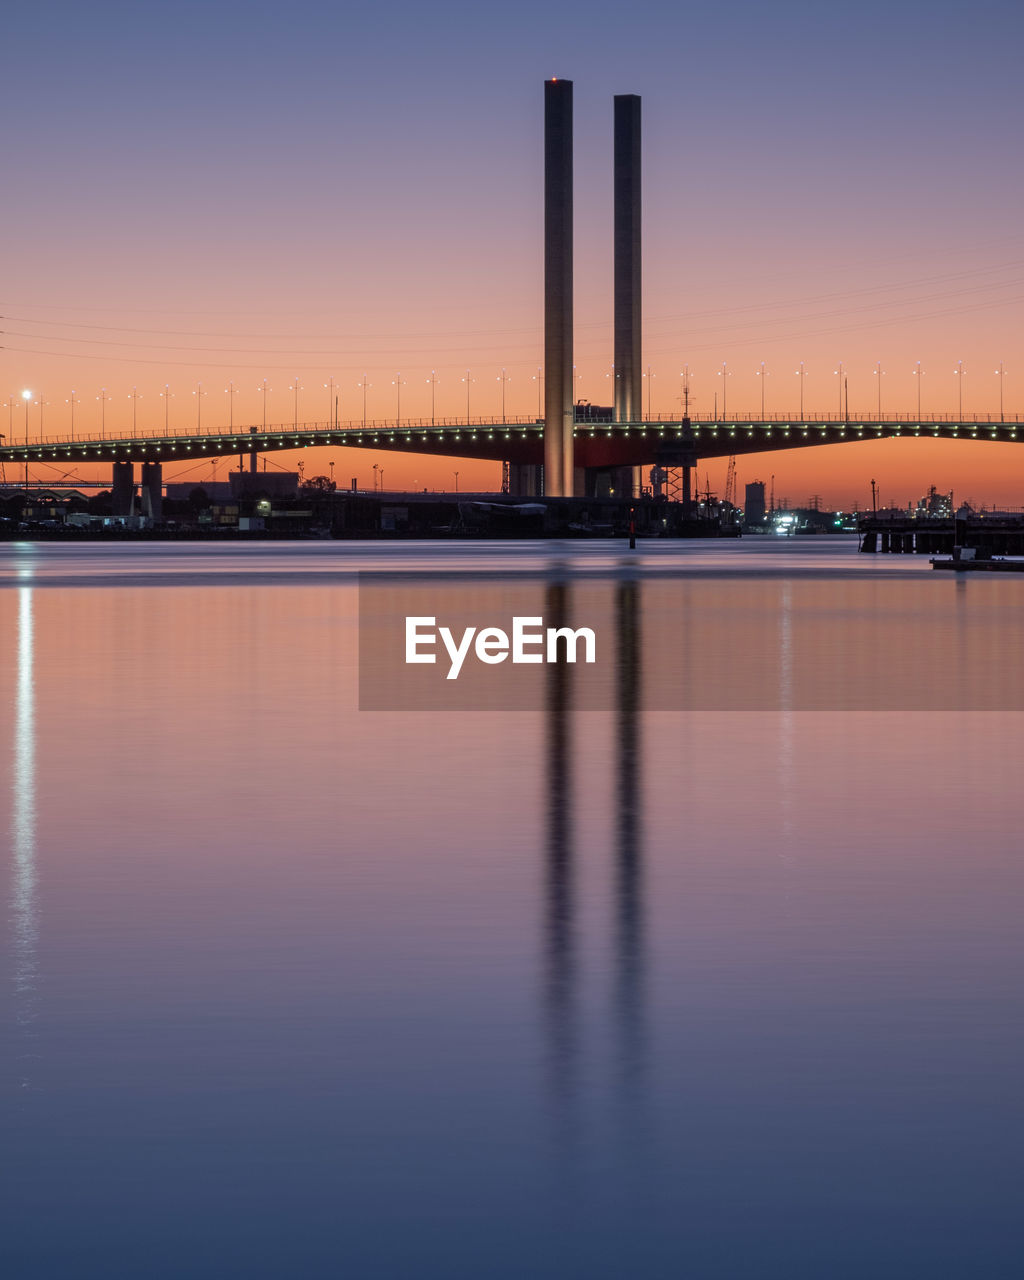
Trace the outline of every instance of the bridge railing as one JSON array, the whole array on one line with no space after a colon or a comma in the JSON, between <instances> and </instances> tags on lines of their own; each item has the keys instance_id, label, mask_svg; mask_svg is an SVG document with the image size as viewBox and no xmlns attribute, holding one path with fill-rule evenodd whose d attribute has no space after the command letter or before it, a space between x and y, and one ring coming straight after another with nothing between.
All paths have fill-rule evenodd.
<instances>
[{"instance_id":1,"label":"bridge railing","mask_svg":"<svg viewBox=\"0 0 1024 1280\"><path fill-rule=\"evenodd\" d=\"M401 419L359 419L342 422L320 421L231 425L202 429L178 426L153 432L107 431L102 437L80 432L30 436L27 441L15 432L5 438L0 434L0 449L13 450L75 445L102 446L120 441L213 440L229 438L237 442L239 451L245 451L263 435L354 433L378 434L399 431L474 430L483 428L536 426L544 421L534 415L497 415L466 418L442 416ZM799 415L746 413L721 415L694 413L689 416L690 425L722 427L739 426L892 425L1013 427L1024 423L1024 414L991 415L921 414L908 413L882 414L809 414ZM666 425L681 426L682 420L678 414L656 414L621 426ZM577 421L576 426L582 429L615 426L612 421Z\"/></svg>"},{"instance_id":2,"label":"bridge railing","mask_svg":"<svg viewBox=\"0 0 1024 1280\"><path fill-rule=\"evenodd\" d=\"M741 424L792 425L869 423L934 424L959 424L1012 425L1024 422L1024 415L1016 414L995 415L987 414L962 415L952 414L883 413L819 414L792 415L776 413L746 413L724 415L690 413L689 418L691 424L737 425ZM652 414L644 418L643 422L668 423L678 424L681 420L678 414Z\"/></svg>"},{"instance_id":3,"label":"bridge railing","mask_svg":"<svg viewBox=\"0 0 1024 1280\"><path fill-rule=\"evenodd\" d=\"M29 437L27 441L15 432L6 439L0 433L0 440L4 448L31 448L49 445L86 444L104 444L120 440L217 439L227 437L237 439L242 447L262 435L286 435L296 433L367 433L402 430L474 429L480 427L536 425L542 420L530 415L508 415L465 418L442 416L396 420L390 419L360 419L346 422L316 421L238 425L202 429L177 427L147 433L135 431L107 431L102 435L85 434L80 431Z\"/></svg>"}]
</instances>

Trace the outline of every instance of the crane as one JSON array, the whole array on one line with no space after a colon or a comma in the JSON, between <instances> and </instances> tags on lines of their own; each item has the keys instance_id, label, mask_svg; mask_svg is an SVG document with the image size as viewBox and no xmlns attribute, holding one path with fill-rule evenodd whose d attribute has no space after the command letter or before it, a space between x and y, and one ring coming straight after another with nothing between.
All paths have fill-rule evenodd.
<instances>
[{"instance_id":1,"label":"crane","mask_svg":"<svg viewBox=\"0 0 1024 1280\"><path fill-rule=\"evenodd\" d=\"M726 503L735 506L736 496L736 456L730 456L728 462L727 473L724 494L724 499Z\"/></svg>"}]
</instances>

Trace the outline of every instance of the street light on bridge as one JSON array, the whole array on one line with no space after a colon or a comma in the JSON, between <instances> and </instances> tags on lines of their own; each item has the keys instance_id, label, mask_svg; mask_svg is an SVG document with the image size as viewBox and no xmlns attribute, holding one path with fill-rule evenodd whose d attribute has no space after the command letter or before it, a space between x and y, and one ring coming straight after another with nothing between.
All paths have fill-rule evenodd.
<instances>
[{"instance_id":1,"label":"street light on bridge","mask_svg":"<svg viewBox=\"0 0 1024 1280\"><path fill-rule=\"evenodd\" d=\"M230 381L229 386L224 393L229 395L229 430L233 432L233 401L234 397L237 392L232 381Z\"/></svg>"},{"instance_id":2,"label":"street light on bridge","mask_svg":"<svg viewBox=\"0 0 1024 1280\"><path fill-rule=\"evenodd\" d=\"M1005 376L1004 363L1001 361L997 370L995 371L999 379L999 395L1000 417L1000 422L1004 422L1004 380Z\"/></svg>"},{"instance_id":3,"label":"street light on bridge","mask_svg":"<svg viewBox=\"0 0 1024 1280\"><path fill-rule=\"evenodd\" d=\"M73 443L74 439L74 414L76 399L76 393L73 389L70 394L70 399L66 402L70 404L71 419L70 422L70 438Z\"/></svg>"},{"instance_id":4,"label":"street light on bridge","mask_svg":"<svg viewBox=\"0 0 1024 1280\"><path fill-rule=\"evenodd\" d=\"M404 382L400 373L396 373L395 378L392 384L396 387L396 424L400 422L400 402L401 388Z\"/></svg>"},{"instance_id":5,"label":"street light on bridge","mask_svg":"<svg viewBox=\"0 0 1024 1280\"><path fill-rule=\"evenodd\" d=\"M206 393L202 391L202 385L200 381L197 385L197 390L193 391L193 395L195 395L197 400L197 433L201 432L201 400Z\"/></svg>"},{"instance_id":6,"label":"street light on bridge","mask_svg":"<svg viewBox=\"0 0 1024 1280\"><path fill-rule=\"evenodd\" d=\"M502 422L506 422L506 386L510 380L504 367L503 367L497 380L501 383L501 412Z\"/></svg>"},{"instance_id":7,"label":"street light on bridge","mask_svg":"<svg viewBox=\"0 0 1024 1280\"><path fill-rule=\"evenodd\" d=\"M612 384L610 393L611 401L613 406L618 404L616 384L620 378L621 375L616 372L614 362L610 367L610 371L605 374L606 379L610 379Z\"/></svg>"},{"instance_id":8,"label":"street light on bridge","mask_svg":"<svg viewBox=\"0 0 1024 1280\"><path fill-rule=\"evenodd\" d=\"M133 386L133 389L129 396L133 403L133 437L137 432L137 403L138 397L137 386Z\"/></svg>"},{"instance_id":9,"label":"street light on bridge","mask_svg":"<svg viewBox=\"0 0 1024 1280\"><path fill-rule=\"evenodd\" d=\"M367 390L369 385L368 380L368 375L364 373L361 383L356 385L362 386L362 426L365 431L367 420Z\"/></svg>"},{"instance_id":10,"label":"street light on bridge","mask_svg":"<svg viewBox=\"0 0 1024 1280\"><path fill-rule=\"evenodd\" d=\"M470 370L467 368L466 375L462 380L466 385L467 426L469 425L470 417L470 388L473 381Z\"/></svg>"},{"instance_id":11,"label":"street light on bridge","mask_svg":"<svg viewBox=\"0 0 1024 1280\"><path fill-rule=\"evenodd\" d=\"M646 372L643 376L647 379L648 405L648 417L650 420L651 414L651 404L652 382L654 375L649 365ZM640 406L641 410L641 416L642 414L642 406Z\"/></svg>"},{"instance_id":12,"label":"street light on bridge","mask_svg":"<svg viewBox=\"0 0 1024 1280\"><path fill-rule=\"evenodd\" d=\"M161 397L165 399L165 435L169 434L169 399L173 397L169 390L169 384L165 384L164 391L160 393Z\"/></svg>"},{"instance_id":13,"label":"street light on bridge","mask_svg":"<svg viewBox=\"0 0 1024 1280\"><path fill-rule=\"evenodd\" d=\"M436 388L438 381L436 374L436 370L432 368L431 375L427 380L431 388L431 425L435 426L435 406Z\"/></svg>"},{"instance_id":14,"label":"street light on bridge","mask_svg":"<svg viewBox=\"0 0 1024 1280\"><path fill-rule=\"evenodd\" d=\"M805 362L801 361L799 369L794 374L800 379L799 386L800 418L802 422L804 418L804 381L806 377Z\"/></svg>"},{"instance_id":15,"label":"street light on bridge","mask_svg":"<svg viewBox=\"0 0 1024 1280\"><path fill-rule=\"evenodd\" d=\"M21 394L25 407L25 445L27 450L29 439L29 405L32 399L32 392L26 388ZM28 485L28 457L26 452L24 467L24 486L27 491Z\"/></svg>"},{"instance_id":16,"label":"street light on bridge","mask_svg":"<svg viewBox=\"0 0 1024 1280\"><path fill-rule=\"evenodd\" d=\"M732 375L727 369L727 362L723 361L721 370L718 372L718 376L723 378L722 389L722 420L725 421L727 414L727 397L726 393L727 383L727 378Z\"/></svg>"},{"instance_id":17,"label":"street light on bridge","mask_svg":"<svg viewBox=\"0 0 1024 1280\"><path fill-rule=\"evenodd\" d=\"M761 417L762 423L765 419L765 380L768 375L766 368L766 362L762 360L756 374L760 379L761 405Z\"/></svg>"},{"instance_id":18,"label":"street light on bridge","mask_svg":"<svg viewBox=\"0 0 1024 1280\"><path fill-rule=\"evenodd\" d=\"M877 361L874 373L878 380L877 389L877 415L880 422L882 415L882 401L881 394L882 378L886 375L882 369L880 361Z\"/></svg>"},{"instance_id":19,"label":"street light on bridge","mask_svg":"<svg viewBox=\"0 0 1024 1280\"><path fill-rule=\"evenodd\" d=\"M105 404L110 398L107 394L107 389L104 387L97 399L101 404L101 438L105 439Z\"/></svg>"},{"instance_id":20,"label":"street light on bridge","mask_svg":"<svg viewBox=\"0 0 1024 1280\"><path fill-rule=\"evenodd\" d=\"M917 361L913 373L917 380L917 416L919 425L921 418L921 399L923 371L921 361Z\"/></svg>"},{"instance_id":21,"label":"street light on bridge","mask_svg":"<svg viewBox=\"0 0 1024 1280\"><path fill-rule=\"evenodd\" d=\"M962 423L963 417L962 405L963 397L963 380L966 375L966 372L963 367L963 360L957 361L957 367L954 371L954 375L958 377L958 421Z\"/></svg>"},{"instance_id":22,"label":"street light on bridge","mask_svg":"<svg viewBox=\"0 0 1024 1280\"><path fill-rule=\"evenodd\" d=\"M294 427L297 431L298 413L298 401L299 391L302 389L299 384L299 380L296 376L294 380L293 392L294 390Z\"/></svg>"}]
</instances>

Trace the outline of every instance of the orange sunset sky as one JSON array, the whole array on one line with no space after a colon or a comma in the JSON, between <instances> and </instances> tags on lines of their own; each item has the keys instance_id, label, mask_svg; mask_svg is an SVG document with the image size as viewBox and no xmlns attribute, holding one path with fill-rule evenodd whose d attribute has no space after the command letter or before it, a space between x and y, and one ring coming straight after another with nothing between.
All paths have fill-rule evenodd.
<instances>
[{"instance_id":1,"label":"orange sunset sky","mask_svg":"<svg viewBox=\"0 0 1024 1280\"><path fill-rule=\"evenodd\" d=\"M27 388L29 436L68 433L74 392L76 434L139 429L262 422L265 378L268 423L328 419L333 378L342 422L362 418L364 374L368 418L410 417L430 415L432 370L437 417L466 413L481 414L500 413L503 381L508 413L535 414L542 352L542 80L556 73L576 82L576 350L579 398L610 404L612 93L633 92L644 98L644 391L654 413L677 413L687 366L694 413L751 413L766 412L797 415L802 361L806 410L836 412L842 361L852 416L877 410L880 362L882 413L916 413L937 413L998 416L1024 413L1024 237L1018 216L1024 188L1016 155L1023 101L1015 60L1023 22L1016 6L869 5L825 12L804 4L728 4L700 14L642 4L629 11L638 41L620 40L616 5L523 6L515 11L387 3L356 17L330 6L154 5L137 10L57 4L4 19L12 47L38 48L41 56L11 61L3 92L14 127L4 139L6 185L0 367L4 435L23 438ZM738 459L738 482L775 477L775 493L797 504L818 493L829 506L866 505L874 477L884 500L905 503L933 485L977 502L1024 506L1024 446L910 440L846 445ZM372 485L374 463L385 467L387 488L440 488L497 488L498 464L322 449L273 458L280 465ZM167 467L166 478L212 479L212 462ZM705 468L712 490L723 488L725 458Z\"/></svg>"}]
</instances>

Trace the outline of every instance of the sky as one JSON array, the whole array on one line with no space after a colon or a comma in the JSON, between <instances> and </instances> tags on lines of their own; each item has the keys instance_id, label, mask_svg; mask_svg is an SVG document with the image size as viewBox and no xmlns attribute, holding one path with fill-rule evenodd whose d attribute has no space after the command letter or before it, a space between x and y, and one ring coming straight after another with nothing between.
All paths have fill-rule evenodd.
<instances>
[{"instance_id":1,"label":"sky","mask_svg":"<svg viewBox=\"0 0 1024 1280\"><path fill-rule=\"evenodd\" d=\"M1018 4L658 3L413 4L111 3L4 6L3 139L0 392L6 404L0 431L22 437L25 389L31 389L30 435L67 433L75 391L75 431L143 430L262 421L265 378L268 423L328 419L333 377L342 421L362 418L364 374L368 418L431 414L432 370L436 415L497 413L535 413L542 352L542 80L575 81L575 311L578 396L609 404L612 351L612 94L637 93L644 99L644 393L654 413L677 413L686 368L695 413L760 411L797 414L802 361L806 410L836 412L841 361L852 413L886 412L916 412L919 378L922 411L972 414L999 414L1001 361L1005 413L1024 413L1024 231L1019 218L1024 182L1017 156L1024 104L1018 64L1024 9ZM1006 444L906 441L818 448L738 460L739 483L774 474L776 494L846 506L870 500L870 478L895 502L918 497L931 484L977 501L1024 506L1024 452ZM331 459L369 488L375 462L386 467L388 487L442 488L498 485L498 464L367 452L307 451L282 463L324 473ZM182 477L212 478L211 462L181 466ZM708 466L712 489L724 483L725 459Z\"/></svg>"}]
</instances>

